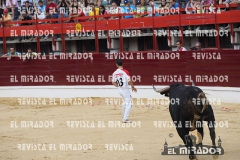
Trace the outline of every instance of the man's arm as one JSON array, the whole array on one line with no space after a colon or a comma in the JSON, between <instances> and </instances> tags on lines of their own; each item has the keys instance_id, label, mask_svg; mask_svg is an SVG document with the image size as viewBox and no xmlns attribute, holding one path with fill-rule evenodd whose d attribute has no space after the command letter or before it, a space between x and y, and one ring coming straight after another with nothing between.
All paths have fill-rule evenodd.
<instances>
[{"instance_id":1,"label":"man's arm","mask_svg":"<svg viewBox=\"0 0 240 160\"><path fill-rule=\"evenodd\" d=\"M118 87L118 84L116 82L112 82L112 84L116 87Z\"/></svg>"},{"instance_id":2,"label":"man's arm","mask_svg":"<svg viewBox=\"0 0 240 160\"><path fill-rule=\"evenodd\" d=\"M132 81L130 79L129 84L131 85L132 91L137 92L137 90L134 86Z\"/></svg>"}]
</instances>

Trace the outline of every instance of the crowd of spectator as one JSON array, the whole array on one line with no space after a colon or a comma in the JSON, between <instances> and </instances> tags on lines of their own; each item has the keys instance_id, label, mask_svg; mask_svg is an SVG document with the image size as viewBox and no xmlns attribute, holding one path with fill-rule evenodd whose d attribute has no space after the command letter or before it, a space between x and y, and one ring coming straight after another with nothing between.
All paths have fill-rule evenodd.
<instances>
[{"instance_id":1,"label":"crowd of spectator","mask_svg":"<svg viewBox=\"0 0 240 160\"><path fill-rule=\"evenodd\" d=\"M19 20L25 21L27 20L40 19L59 18L61 17L69 19L64 22L72 22L77 21L72 18L81 17L86 17L83 19L76 20L79 22L87 21L91 21L95 20L93 16L96 15L105 15L123 13L125 14L121 18L133 18L148 17L152 17L153 13L155 17L161 16L165 16L174 14L178 14L180 8L185 8L185 14L197 14L207 12L212 12L214 8L213 3L214 0L185 0L188 2L182 3L184 1L178 0L161 0L161 2L158 6L153 0L0 0L0 17L2 22L14 21ZM240 0L218 0L216 4L226 4L227 9L231 3L240 3ZM97 20L112 19L117 19L118 16L107 17L97 18ZM2 24L6 27L14 26L12 24ZM229 24L225 24L226 25L221 27L229 28ZM28 25L32 23L24 23L20 25ZM195 26L195 29L200 29L200 26ZM59 35L56 35L56 39L60 37ZM21 42L22 37L18 38ZM136 13L134 14L126 14L129 13ZM46 39L47 37L41 37ZM11 15L8 13L11 12Z\"/></svg>"},{"instance_id":2,"label":"crowd of spectator","mask_svg":"<svg viewBox=\"0 0 240 160\"><path fill-rule=\"evenodd\" d=\"M95 11L95 15L102 15L120 13L126 13L135 12L140 13L147 12L147 14L129 15L124 16L123 18L132 18L147 17L152 16L152 9L154 8L155 12L155 16L164 16L170 14L176 14L171 11L178 11L179 8L185 8L186 14L190 14L201 13L208 11L212 11L213 4L213 0L188 0L184 3L180 0L169 0L169 2L166 0L161 0L161 2L158 6L153 0L0 0L0 18L2 18L2 14L9 12L11 12L12 20L28 20L38 18L38 19L53 18L59 18L61 14L65 18L69 17L69 21L71 21L71 18L81 16L93 16ZM230 3L240 3L240 0L218 0L217 3L220 4L225 4L228 8ZM106 7L106 5L110 5L112 7ZM149 7L143 7L147 5ZM205 9L209 6L210 8ZM91 18L87 20L92 20Z\"/></svg>"}]
</instances>

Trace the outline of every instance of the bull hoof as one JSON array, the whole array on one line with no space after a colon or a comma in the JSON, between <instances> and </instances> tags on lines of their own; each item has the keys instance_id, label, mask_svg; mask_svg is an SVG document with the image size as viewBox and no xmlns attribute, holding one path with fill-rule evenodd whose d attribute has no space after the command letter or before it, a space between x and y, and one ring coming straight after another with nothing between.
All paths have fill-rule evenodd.
<instances>
[{"instance_id":1,"label":"bull hoof","mask_svg":"<svg viewBox=\"0 0 240 160\"><path fill-rule=\"evenodd\" d=\"M189 156L189 160L198 160L196 156Z\"/></svg>"}]
</instances>

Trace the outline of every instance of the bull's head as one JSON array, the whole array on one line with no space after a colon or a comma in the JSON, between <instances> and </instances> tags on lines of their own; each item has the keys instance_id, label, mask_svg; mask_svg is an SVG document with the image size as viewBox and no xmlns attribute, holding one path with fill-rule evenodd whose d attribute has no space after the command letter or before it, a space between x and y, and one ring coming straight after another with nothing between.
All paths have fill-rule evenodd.
<instances>
[{"instance_id":1,"label":"bull's head","mask_svg":"<svg viewBox=\"0 0 240 160\"><path fill-rule=\"evenodd\" d=\"M154 91L163 95L164 93L165 95L165 96L169 97L169 94L170 86L168 86L164 88L160 89L156 89L153 84L153 87Z\"/></svg>"},{"instance_id":2,"label":"bull's head","mask_svg":"<svg viewBox=\"0 0 240 160\"><path fill-rule=\"evenodd\" d=\"M170 97L169 96L170 89L173 89L173 91L176 87L181 86L185 86L183 84L173 84L164 88L158 89L155 88L153 84L153 87L154 91L161 94L161 95L165 95L166 97ZM192 86L195 86L194 82L192 80L191 83L192 81ZM190 86L188 85L187 85L186 86Z\"/></svg>"}]
</instances>

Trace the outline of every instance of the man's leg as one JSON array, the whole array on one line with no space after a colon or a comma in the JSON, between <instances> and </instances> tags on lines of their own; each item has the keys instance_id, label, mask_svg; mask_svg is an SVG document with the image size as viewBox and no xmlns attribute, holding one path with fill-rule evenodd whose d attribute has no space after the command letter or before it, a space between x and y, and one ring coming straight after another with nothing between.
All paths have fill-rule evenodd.
<instances>
[{"instance_id":1,"label":"man's leg","mask_svg":"<svg viewBox=\"0 0 240 160\"><path fill-rule=\"evenodd\" d=\"M132 99L131 95L129 91L125 91L124 98L125 108L124 112L123 121L124 121L128 120L132 105Z\"/></svg>"},{"instance_id":2,"label":"man's leg","mask_svg":"<svg viewBox=\"0 0 240 160\"><path fill-rule=\"evenodd\" d=\"M124 91L120 91L119 93L122 98L123 98L122 111L122 119L123 119L126 107L126 105L124 97L125 96Z\"/></svg>"}]
</instances>

